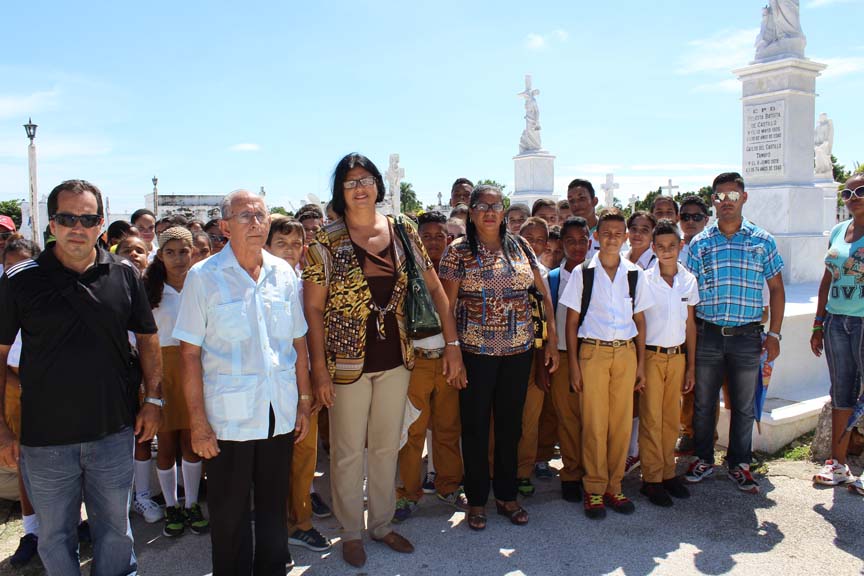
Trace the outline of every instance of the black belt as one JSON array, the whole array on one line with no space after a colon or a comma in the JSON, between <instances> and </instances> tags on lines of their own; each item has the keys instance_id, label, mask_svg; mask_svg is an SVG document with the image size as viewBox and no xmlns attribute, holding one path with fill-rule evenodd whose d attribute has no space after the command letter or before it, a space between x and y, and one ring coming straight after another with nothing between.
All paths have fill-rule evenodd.
<instances>
[{"instance_id":1,"label":"black belt","mask_svg":"<svg viewBox=\"0 0 864 576\"><path fill-rule=\"evenodd\" d=\"M697 319L697 323L706 329L726 337L744 335L760 332L762 332L763 328L762 324L758 322L750 323L738 326L721 326L701 319Z\"/></svg>"},{"instance_id":2,"label":"black belt","mask_svg":"<svg viewBox=\"0 0 864 576\"><path fill-rule=\"evenodd\" d=\"M624 347L630 344L633 340L618 340L606 341L589 338L582 338L581 343L589 345L595 345L603 347L611 347L615 348Z\"/></svg>"},{"instance_id":3,"label":"black belt","mask_svg":"<svg viewBox=\"0 0 864 576\"><path fill-rule=\"evenodd\" d=\"M685 352L684 346L681 345L673 347L668 347L668 348L659 346L647 345L645 347L646 350L662 354L670 355L686 353Z\"/></svg>"}]
</instances>

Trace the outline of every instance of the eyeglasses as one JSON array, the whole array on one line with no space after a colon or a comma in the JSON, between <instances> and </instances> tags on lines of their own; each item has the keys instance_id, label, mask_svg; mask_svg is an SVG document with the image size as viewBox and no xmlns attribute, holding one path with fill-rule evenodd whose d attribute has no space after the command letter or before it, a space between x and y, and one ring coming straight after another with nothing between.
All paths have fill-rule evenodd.
<instances>
[{"instance_id":1,"label":"eyeglasses","mask_svg":"<svg viewBox=\"0 0 864 576\"><path fill-rule=\"evenodd\" d=\"M0 240L7 240L12 236L13 232L8 231L6 232L0 232Z\"/></svg>"},{"instance_id":2,"label":"eyeglasses","mask_svg":"<svg viewBox=\"0 0 864 576\"><path fill-rule=\"evenodd\" d=\"M741 196L741 192L737 191L733 191L729 192L718 192L714 194L715 201L719 202L723 202L727 200L733 202L737 202Z\"/></svg>"},{"instance_id":3,"label":"eyeglasses","mask_svg":"<svg viewBox=\"0 0 864 576\"><path fill-rule=\"evenodd\" d=\"M842 190L840 193L841 197L845 202L851 199L853 195L857 198L864 198L864 184L855 189L854 191L847 188Z\"/></svg>"},{"instance_id":4,"label":"eyeglasses","mask_svg":"<svg viewBox=\"0 0 864 576\"><path fill-rule=\"evenodd\" d=\"M354 180L348 180L344 181L343 186L344 189L353 189L357 187L357 186L368 187L375 185L375 178L371 177L365 177L360 179Z\"/></svg>"},{"instance_id":5,"label":"eyeglasses","mask_svg":"<svg viewBox=\"0 0 864 576\"><path fill-rule=\"evenodd\" d=\"M97 214L85 214L79 215L64 213L56 213L51 219L57 224L63 227L70 228L74 228L79 221L84 228L93 228L101 223L102 217Z\"/></svg>"},{"instance_id":6,"label":"eyeglasses","mask_svg":"<svg viewBox=\"0 0 864 576\"><path fill-rule=\"evenodd\" d=\"M212 242L217 243L223 243L226 241L226 237L219 235L212 234L208 234L209 237Z\"/></svg>"},{"instance_id":7,"label":"eyeglasses","mask_svg":"<svg viewBox=\"0 0 864 576\"><path fill-rule=\"evenodd\" d=\"M246 211L230 216L225 219L235 219L238 223L243 225L250 224L253 218L259 223L263 223L267 221L269 215L265 212L259 211L249 212L251 211Z\"/></svg>"},{"instance_id":8,"label":"eyeglasses","mask_svg":"<svg viewBox=\"0 0 864 576\"><path fill-rule=\"evenodd\" d=\"M701 222L708 217L701 213L680 213L680 220L683 222L691 221L696 222Z\"/></svg>"},{"instance_id":9,"label":"eyeglasses","mask_svg":"<svg viewBox=\"0 0 864 576\"><path fill-rule=\"evenodd\" d=\"M504 203L485 204L487 203L475 203L472 208L480 212L487 212L491 211L496 212L504 212Z\"/></svg>"}]
</instances>

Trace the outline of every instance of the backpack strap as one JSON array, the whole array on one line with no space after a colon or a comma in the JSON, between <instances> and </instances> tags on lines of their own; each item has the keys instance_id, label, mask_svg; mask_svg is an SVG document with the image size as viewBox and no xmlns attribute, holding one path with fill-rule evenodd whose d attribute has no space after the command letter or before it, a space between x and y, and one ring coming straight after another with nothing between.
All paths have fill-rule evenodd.
<instances>
[{"instance_id":1,"label":"backpack strap","mask_svg":"<svg viewBox=\"0 0 864 576\"><path fill-rule=\"evenodd\" d=\"M549 283L550 295L553 305L553 315L557 313L558 299L558 293L560 282L560 267L550 271L547 278Z\"/></svg>"},{"instance_id":2,"label":"backpack strap","mask_svg":"<svg viewBox=\"0 0 864 576\"><path fill-rule=\"evenodd\" d=\"M582 270L583 288L580 309L579 326L580 328L584 321L590 305L591 296L593 291L594 275L595 269L589 267L590 260L586 260L581 266Z\"/></svg>"},{"instance_id":3,"label":"backpack strap","mask_svg":"<svg viewBox=\"0 0 864 576\"><path fill-rule=\"evenodd\" d=\"M638 279L638 270L630 270L627 274L629 293L634 311L635 311L636 290Z\"/></svg>"}]
</instances>

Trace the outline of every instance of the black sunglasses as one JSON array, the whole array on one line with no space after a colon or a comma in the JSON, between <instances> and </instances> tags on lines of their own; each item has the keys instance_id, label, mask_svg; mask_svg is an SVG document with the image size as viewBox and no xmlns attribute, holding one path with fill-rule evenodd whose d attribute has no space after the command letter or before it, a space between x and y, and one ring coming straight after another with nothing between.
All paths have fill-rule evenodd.
<instances>
[{"instance_id":1,"label":"black sunglasses","mask_svg":"<svg viewBox=\"0 0 864 576\"><path fill-rule=\"evenodd\" d=\"M708 217L703 214L699 213L690 214L688 213L680 213L680 220L685 222L688 221L700 222Z\"/></svg>"},{"instance_id":2,"label":"black sunglasses","mask_svg":"<svg viewBox=\"0 0 864 576\"><path fill-rule=\"evenodd\" d=\"M6 231L8 232L0 232L0 240L8 240L14 233L10 231Z\"/></svg>"},{"instance_id":3,"label":"black sunglasses","mask_svg":"<svg viewBox=\"0 0 864 576\"><path fill-rule=\"evenodd\" d=\"M854 191L847 188L842 190L840 193L841 197L844 201L848 201L853 195L857 198L864 198L864 184L855 189Z\"/></svg>"},{"instance_id":4,"label":"black sunglasses","mask_svg":"<svg viewBox=\"0 0 864 576\"><path fill-rule=\"evenodd\" d=\"M227 239L226 237L220 235L208 234L208 235L212 242L225 243Z\"/></svg>"},{"instance_id":5,"label":"black sunglasses","mask_svg":"<svg viewBox=\"0 0 864 576\"><path fill-rule=\"evenodd\" d=\"M64 213L56 213L51 219L58 225L69 228L74 228L79 221L84 228L92 228L100 224L102 217L97 214L85 214L79 215Z\"/></svg>"}]
</instances>

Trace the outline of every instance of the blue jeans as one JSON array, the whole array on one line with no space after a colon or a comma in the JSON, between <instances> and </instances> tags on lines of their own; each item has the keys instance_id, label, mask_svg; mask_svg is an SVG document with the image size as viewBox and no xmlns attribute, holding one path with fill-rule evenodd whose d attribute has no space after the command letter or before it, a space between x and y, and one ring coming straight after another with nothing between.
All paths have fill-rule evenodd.
<instances>
[{"instance_id":1,"label":"blue jeans","mask_svg":"<svg viewBox=\"0 0 864 576\"><path fill-rule=\"evenodd\" d=\"M824 325L824 345L826 358L829 369L831 385L830 394L833 409L854 409L859 395L862 370L864 366L864 324L861 317L832 314L828 313Z\"/></svg>"},{"instance_id":2,"label":"blue jeans","mask_svg":"<svg viewBox=\"0 0 864 576\"><path fill-rule=\"evenodd\" d=\"M93 545L93 559L90 576L110 576L133 575L137 574L137 563L133 548L133 538L128 514L130 491L132 486L134 437L131 427L96 441L65 445L41 447L21 446L20 467L28 494L36 512L40 526L38 551L49 576L80 576L77 528L79 522L82 497L87 509Z\"/></svg>"},{"instance_id":3,"label":"blue jeans","mask_svg":"<svg viewBox=\"0 0 864 576\"><path fill-rule=\"evenodd\" d=\"M693 425L696 456L709 463L714 463L714 447L715 413L724 378L726 376L731 406L731 418L727 456L727 464L731 468L740 464L750 464L754 418L754 400L760 366L761 346L761 336L758 331L736 336L725 336L700 324L697 329L696 378Z\"/></svg>"}]
</instances>

